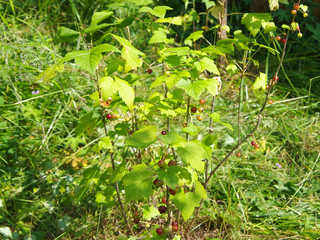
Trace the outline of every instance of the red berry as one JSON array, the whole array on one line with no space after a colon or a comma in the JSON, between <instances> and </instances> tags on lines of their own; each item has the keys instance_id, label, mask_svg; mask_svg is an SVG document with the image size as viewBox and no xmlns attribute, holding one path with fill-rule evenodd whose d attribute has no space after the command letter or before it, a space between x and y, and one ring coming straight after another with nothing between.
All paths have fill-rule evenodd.
<instances>
[{"instance_id":1,"label":"red berry","mask_svg":"<svg viewBox=\"0 0 320 240\"><path fill-rule=\"evenodd\" d=\"M279 78L276 74L273 78L274 81L278 81L279 79Z\"/></svg>"},{"instance_id":2,"label":"red berry","mask_svg":"<svg viewBox=\"0 0 320 240\"><path fill-rule=\"evenodd\" d=\"M160 179L154 179L153 182L154 185L157 185L159 180Z\"/></svg>"},{"instance_id":3,"label":"red berry","mask_svg":"<svg viewBox=\"0 0 320 240\"><path fill-rule=\"evenodd\" d=\"M106 113L106 118L110 120L111 119L113 118L113 115L108 113L107 115Z\"/></svg>"},{"instance_id":4,"label":"red berry","mask_svg":"<svg viewBox=\"0 0 320 240\"><path fill-rule=\"evenodd\" d=\"M197 112L197 108L196 107L192 107L191 110L192 113L196 113Z\"/></svg>"},{"instance_id":5,"label":"red berry","mask_svg":"<svg viewBox=\"0 0 320 240\"><path fill-rule=\"evenodd\" d=\"M162 205L158 207L159 212L162 214L166 212L167 211L167 207Z\"/></svg>"},{"instance_id":6,"label":"red berry","mask_svg":"<svg viewBox=\"0 0 320 240\"><path fill-rule=\"evenodd\" d=\"M254 146L256 145L256 142L255 141L251 141L251 145Z\"/></svg>"},{"instance_id":7,"label":"red berry","mask_svg":"<svg viewBox=\"0 0 320 240\"><path fill-rule=\"evenodd\" d=\"M158 161L158 165L160 168L164 168L165 166L165 160L164 159L160 159L162 160Z\"/></svg>"},{"instance_id":8,"label":"red berry","mask_svg":"<svg viewBox=\"0 0 320 240\"><path fill-rule=\"evenodd\" d=\"M300 6L298 3L295 3L293 6L293 7L295 10L299 10Z\"/></svg>"},{"instance_id":9,"label":"red berry","mask_svg":"<svg viewBox=\"0 0 320 240\"><path fill-rule=\"evenodd\" d=\"M150 75L151 74L153 70L149 68L147 71Z\"/></svg>"},{"instance_id":10,"label":"red berry","mask_svg":"<svg viewBox=\"0 0 320 240\"><path fill-rule=\"evenodd\" d=\"M199 102L202 106L203 105L205 104L205 100L204 99L200 99Z\"/></svg>"},{"instance_id":11,"label":"red berry","mask_svg":"<svg viewBox=\"0 0 320 240\"><path fill-rule=\"evenodd\" d=\"M129 135L132 135L134 132L132 129L128 131Z\"/></svg>"},{"instance_id":12,"label":"red berry","mask_svg":"<svg viewBox=\"0 0 320 240\"><path fill-rule=\"evenodd\" d=\"M156 232L158 235L162 235L164 232L162 228L158 228L157 227Z\"/></svg>"},{"instance_id":13,"label":"red berry","mask_svg":"<svg viewBox=\"0 0 320 240\"><path fill-rule=\"evenodd\" d=\"M286 43L288 41L286 40L288 39L285 38L281 39L281 41L282 43Z\"/></svg>"},{"instance_id":14,"label":"red berry","mask_svg":"<svg viewBox=\"0 0 320 240\"><path fill-rule=\"evenodd\" d=\"M172 231L178 231L179 227L177 226L172 226Z\"/></svg>"},{"instance_id":15,"label":"red berry","mask_svg":"<svg viewBox=\"0 0 320 240\"><path fill-rule=\"evenodd\" d=\"M140 219L138 218L134 218L134 221L137 225L139 223Z\"/></svg>"},{"instance_id":16,"label":"red berry","mask_svg":"<svg viewBox=\"0 0 320 240\"><path fill-rule=\"evenodd\" d=\"M176 166L177 165L176 161L172 160L170 160L168 164L168 166Z\"/></svg>"},{"instance_id":17,"label":"red berry","mask_svg":"<svg viewBox=\"0 0 320 240\"><path fill-rule=\"evenodd\" d=\"M241 157L241 153L239 152L237 152L236 155L237 157Z\"/></svg>"},{"instance_id":18,"label":"red berry","mask_svg":"<svg viewBox=\"0 0 320 240\"><path fill-rule=\"evenodd\" d=\"M176 193L176 191L170 188L169 191L169 192L171 195L175 195Z\"/></svg>"},{"instance_id":19,"label":"red berry","mask_svg":"<svg viewBox=\"0 0 320 240\"><path fill-rule=\"evenodd\" d=\"M281 40L281 36L276 36L276 40L279 41Z\"/></svg>"},{"instance_id":20,"label":"red berry","mask_svg":"<svg viewBox=\"0 0 320 240\"><path fill-rule=\"evenodd\" d=\"M266 89L270 89L270 85L266 85Z\"/></svg>"},{"instance_id":21,"label":"red berry","mask_svg":"<svg viewBox=\"0 0 320 240\"><path fill-rule=\"evenodd\" d=\"M292 15L296 15L297 14L297 10L293 9L291 11Z\"/></svg>"},{"instance_id":22,"label":"red berry","mask_svg":"<svg viewBox=\"0 0 320 240\"><path fill-rule=\"evenodd\" d=\"M257 149L260 147L257 143L254 147Z\"/></svg>"},{"instance_id":23,"label":"red berry","mask_svg":"<svg viewBox=\"0 0 320 240\"><path fill-rule=\"evenodd\" d=\"M178 226L178 221L173 221L172 224L172 226Z\"/></svg>"},{"instance_id":24,"label":"red berry","mask_svg":"<svg viewBox=\"0 0 320 240\"><path fill-rule=\"evenodd\" d=\"M271 100L268 100L269 105L270 104L273 104L274 102L274 101L270 99Z\"/></svg>"},{"instance_id":25,"label":"red berry","mask_svg":"<svg viewBox=\"0 0 320 240\"><path fill-rule=\"evenodd\" d=\"M166 135L167 133L167 132L163 130L161 133L162 135Z\"/></svg>"},{"instance_id":26,"label":"red berry","mask_svg":"<svg viewBox=\"0 0 320 240\"><path fill-rule=\"evenodd\" d=\"M137 210L134 214L135 218L136 217L140 214L139 213Z\"/></svg>"},{"instance_id":27,"label":"red berry","mask_svg":"<svg viewBox=\"0 0 320 240\"><path fill-rule=\"evenodd\" d=\"M203 117L199 115L198 114L197 119L198 121L202 121Z\"/></svg>"},{"instance_id":28,"label":"red berry","mask_svg":"<svg viewBox=\"0 0 320 240\"><path fill-rule=\"evenodd\" d=\"M162 201L162 203L166 204L167 201L165 196L164 198L163 196Z\"/></svg>"}]
</instances>

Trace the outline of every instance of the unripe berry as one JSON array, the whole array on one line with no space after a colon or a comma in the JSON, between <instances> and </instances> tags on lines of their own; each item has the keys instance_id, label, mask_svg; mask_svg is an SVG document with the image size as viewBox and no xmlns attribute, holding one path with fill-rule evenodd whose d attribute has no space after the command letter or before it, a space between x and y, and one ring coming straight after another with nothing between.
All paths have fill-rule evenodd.
<instances>
[{"instance_id":1,"label":"unripe berry","mask_svg":"<svg viewBox=\"0 0 320 240\"><path fill-rule=\"evenodd\" d=\"M300 39L303 35L303 34L299 32L297 35Z\"/></svg>"},{"instance_id":2,"label":"unripe berry","mask_svg":"<svg viewBox=\"0 0 320 240\"><path fill-rule=\"evenodd\" d=\"M293 9L291 11L292 15L296 15L297 14L297 10Z\"/></svg>"},{"instance_id":3,"label":"unripe berry","mask_svg":"<svg viewBox=\"0 0 320 240\"><path fill-rule=\"evenodd\" d=\"M303 16L303 17L307 18L305 17L308 17L308 13L304 13Z\"/></svg>"},{"instance_id":4,"label":"unripe berry","mask_svg":"<svg viewBox=\"0 0 320 240\"><path fill-rule=\"evenodd\" d=\"M281 41L281 36L276 36L276 40L279 41Z\"/></svg>"},{"instance_id":5,"label":"unripe berry","mask_svg":"<svg viewBox=\"0 0 320 240\"><path fill-rule=\"evenodd\" d=\"M298 3L295 3L293 6L293 7L295 10L299 10L300 7Z\"/></svg>"}]
</instances>

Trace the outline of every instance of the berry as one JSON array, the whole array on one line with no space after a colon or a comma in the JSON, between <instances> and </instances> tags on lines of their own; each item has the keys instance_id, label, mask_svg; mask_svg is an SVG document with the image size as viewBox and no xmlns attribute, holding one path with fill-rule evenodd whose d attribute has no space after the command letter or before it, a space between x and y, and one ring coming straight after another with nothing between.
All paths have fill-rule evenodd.
<instances>
[{"instance_id":1,"label":"berry","mask_svg":"<svg viewBox=\"0 0 320 240\"><path fill-rule=\"evenodd\" d=\"M300 39L303 35L302 34L302 33L299 32L297 35Z\"/></svg>"},{"instance_id":2,"label":"berry","mask_svg":"<svg viewBox=\"0 0 320 240\"><path fill-rule=\"evenodd\" d=\"M173 221L172 224L172 226L178 226L178 221Z\"/></svg>"},{"instance_id":3,"label":"berry","mask_svg":"<svg viewBox=\"0 0 320 240\"><path fill-rule=\"evenodd\" d=\"M177 226L172 226L172 231L178 231L179 227Z\"/></svg>"},{"instance_id":4,"label":"berry","mask_svg":"<svg viewBox=\"0 0 320 240\"><path fill-rule=\"evenodd\" d=\"M293 7L295 10L299 10L300 6L298 3L295 3L293 6Z\"/></svg>"},{"instance_id":5,"label":"berry","mask_svg":"<svg viewBox=\"0 0 320 240\"><path fill-rule=\"evenodd\" d=\"M166 204L167 200L166 201L166 197L163 197L161 201L162 201L163 204Z\"/></svg>"},{"instance_id":6,"label":"berry","mask_svg":"<svg viewBox=\"0 0 320 240\"><path fill-rule=\"evenodd\" d=\"M162 214L166 212L167 211L167 207L162 205L158 207L159 212Z\"/></svg>"},{"instance_id":7,"label":"berry","mask_svg":"<svg viewBox=\"0 0 320 240\"><path fill-rule=\"evenodd\" d=\"M256 142L255 141L251 141L251 145L254 146L256 145Z\"/></svg>"},{"instance_id":8,"label":"berry","mask_svg":"<svg viewBox=\"0 0 320 240\"><path fill-rule=\"evenodd\" d=\"M132 135L134 132L132 129L128 131L129 135Z\"/></svg>"},{"instance_id":9,"label":"berry","mask_svg":"<svg viewBox=\"0 0 320 240\"><path fill-rule=\"evenodd\" d=\"M273 104L274 102L274 101L270 99L271 100L268 100L269 105L270 104Z\"/></svg>"},{"instance_id":10,"label":"berry","mask_svg":"<svg viewBox=\"0 0 320 240\"><path fill-rule=\"evenodd\" d=\"M170 76L171 75L170 71L166 71L165 74L166 76Z\"/></svg>"},{"instance_id":11,"label":"berry","mask_svg":"<svg viewBox=\"0 0 320 240\"><path fill-rule=\"evenodd\" d=\"M167 133L164 129L161 133L162 135L166 135Z\"/></svg>"},{"instance_id":12,"label":"berry","mask_svg":"<svg viewBox=\"0 0 320 240\"><path fill-rule=\"evenodd\" d=\"M120 118L120 114L114 114L113 118L114 117L116 119Z\"/></svg>"},{"instance_id":13,"label":"berry","mask_svg":"<svg viewBox=\"0 0 320 240\"><path fill-rule=\"evenodd\" d=\"M293 9L291 11L292 15L296 15L297 14L297 10Z\"/></svg>"},{"instance_id":14,"label":"berry","mask_svg":"<svg viewBox=\"0 0 320 240\"><path fill-rule=\"evenodd\" d=\"M126 117L125 120L127 122L131 121L130 120L130 117Z\"/></svg>"},{"instance_id":15,"label":"berry","mask_svg":"<svg viewBox=\"0 0 320 240\"><path fill-rule=\"evenodd\" d=\"M261 147L257 144L254 146L256 150L257 149Z\"/></svg>"},{"instance_id":16,"label":"berry","mask_svg":"<svg viewBox=\"0 0 320 240\"><path fill-rule=\"evenodd\" d=\"M165 166L165 161L166 160L162 159L158 162L158 166L161 168L164 168Z\"/></svg>"},{"instance_id":17,"label":"berry","mask_svg":"<svg viewBox=\"0 0 320 240\"><path fill-rule=\"evenodd\" d=\"M197 108L196 107L192 107L191 110L192 113L196 113L197 112Z\"/></svg>"},{"instance_id":18,"label":"berry","mask_svg":"<svg viewBox=\"0 0 320 240\"><path fill-rule=\"evenodd\" d=\"M239 152L237 152L236 155L237 157L241 157L241 153Z\"/></svg>"},{"instance_id":19,"label":"berry","mask_svg":"<svg viewBox=\"0 0 320 240\"><path fill-rule=\"evenodd\" d=\"M305 18L308 17L308 13L303 13L303 17Z\"/></svg>"},{"instance_id":20,"label":"berry","mask_svg":"<svg viewBox=\"0 0 320 240\"><path fill-rule=\"evenodd\" d=\"M109 151L111 154L115 152L113 151L115 150L111 149Z\"/></svg>"},{"instance_id":21,"label":"berry","mask_svg":"<svg viewBox=\"0 0 320 240\"><path fill-rule=\"evenodd\" d=\"M270 89L270 85L266 85L266 89Z\"/></svg>"},{"instance_id":22,"label":"berry","mask_svg":"<svg viewBox=\"0 0 320 240\"><path fill-rule=\"evenodd\" d=\"M203 107L199 107L198 110L201 114L204 110L204 108Z\"/></svg>"},{"instance_id":23,"label":"berry","mask_svg":"<svg viewBox=\"0 0 320 240\"><path fill-rule=\"evenodd\" d=\"M162 187L164 183L163 180L155 179L153 182L153 184L157 187Z\"/></svg>"},{"instance_id":24,"label":"berry","mask_svg":"<svg viewBox=\"0 0 320 240\"><path fill-rule=\"evenodd\" d=\"M279 78L276 74L273 78L274 81L278 81L279 79Z\"/></svg>"},{"instance_id":25,"label":"berry","mask_svg":"<svg viewBox=\"0 0 320 240\"><path fill-rule=\"evenodd\" d=\"M176 193L176 191L170 188L169 187L169 192L171 195L175 195Z\"/></svg>"},{"instance_id":26,"label":"berry","mask_svg":"<svg viewBox=\"0 0 320 240\"><path fill-rule=\"evenodd\" d=\"M160 179L154 179L153 182L154 185L157 185L159 180Z\"/></svg>"},{"instance_id":27,"label":"berry","mask_svg":"<svg viewBox=\"0 0 320 240\"><path fill-rule=\"evenodd\" d=\"M204 99L200 99L199 102L202 106L203 105L205 104L205 100Z\"/></svg>"},{"instance_id":28,"label":"berry","mask_svg":"<svg viewBox=\"0 0 320 240\"><path fill-rule=\"evenodd\" d=\"M153 70L150 68L146 71L150 74L151 74Z\"/></svg>"},{"instance_id":29,"label":"berry","mask_svg":"<svg viewBox=\"0 0 320 240\"><path fill-rule=\"evenodd\" d=\"M162 235L164 232L162 228L158 228L157 227L156 232L158 235Z\"/></svg>"},{"instance_id":30,"label":"berry","mask_svg":"<svg viewBox=\"0 0 320 240\"><path fill-rule=\"evenodd\" d=\"M279 41L281 40L281 36L276 36L276 40Z\"/></svg>"},{"instance_id":31,"label":"berry","mask_svg":"<svg viewBox=\"0 0 320 240\"><path fill-rule=\"evenodd\" d=\"M202 121L203 117L199 115L198 114L197 119L198 121Z\"/></svg>"},{"instance_id":32,"label":"berry","mask_svg":"<svg viewBox=\"0 0 320 240\"><path fill-rule=\"evenodd\" d=\"M168 166L176 166L177 165L176 161L172 160L170 160L168 164Z\"/></svg>"},{"instance_id":33,"label":"berry","mask_svg":"<svg viewBox=\"0 0 320 240\"><path fill-rule=\"evenodd\" d=\"M281 41L282 43L286 43L288 41L286 40L288 39L285 38L281 39Z\"/></svg>"},{"instance_id":34,"label":"berry","mask_svg":"<svg viewBox=\"0 0 320 240\"><path fill-rule=\"evenodd\" d=\"M107 115L106 113L106 118L110 120L111 119L113 118L113 115L108 113Z\"/></svg>"},{"instance_id":35,"label":"berry","mask_svg":"<svg viewBox=\"0 0 320 240\"><path fill-rule=\"evenodd\" d=\"M134 218L134 221L137 225L139 223L140 219L138 218Z\"/></svg>"}]
</instances>

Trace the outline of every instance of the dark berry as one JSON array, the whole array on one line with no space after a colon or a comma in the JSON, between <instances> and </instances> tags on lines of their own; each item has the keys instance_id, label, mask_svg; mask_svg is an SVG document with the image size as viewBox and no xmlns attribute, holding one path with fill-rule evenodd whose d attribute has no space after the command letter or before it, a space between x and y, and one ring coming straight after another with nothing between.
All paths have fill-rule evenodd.
<instances>
[{"instance_id":1,"label":"dark berry","mask_svg":"<svg viewBox=\"0 0 320 240\"><path fill-rule=\"evenodd\" d=\"M172 231L178 231L179 227L177 226L172 226Z\"/></svg>"},{"instance_id":2,"label":"dark berry","mask_svg":"<svg viewBox=\"0 0 320 240\"><path fill-rule=\"evenodd\" d=\"M177 165L176 161L172 160L170 160L168 164L168 166L176 166Z\"/></svg>"},{"instance_id":3,"label":"dark berry","mask_svg":"<svg viewBox=\"0 0 320 240\"><path fill-rule=\"evenodd\" d=\"M167 133L164 129L161 133L162 135L166 135Z\"/></svg>"},{"instance_id":4,"label":"dark berry","mask_svg":"<svg viewBox=\"0 0 320 240\"><path fill-rule=\"evenodd\" d=\"M162 235L164 232L162 228L158 228L157 227L156 232L158 235Z\"/></svg>"},{"instance_id":5,"label":"dark berry","mask_svg":"<svg viewBox=\"0 0 320 240\"><path fill-rule=\"evenodd\" d=\"M146 71L150 74L151 74L153 70L150 68Z\"/></svg>"},{"instance_id":6,"label":"dark berry","mask_svg":"<svg viewBox=\"0 0 320 240\"><path fill-rule=\"evenodd\" d=\"M166 212L167 211L167 207L162 205L158 207L159 212L162 214Z\"/></svg>"},{"instance_id":7,"label":"dark berry","mask_svg":"<svg viewBox=\"0 0 320 240\"><path fill-rule=\"evenodd\" d=\"M254 146L256 145L256 142L255 141L251 141L251 145Z\"/></svg>"},{"instance_id":8,"label":"dark berry","mask_svg":"<svg viewBox=\"0 0 320 240\"><path fill-rule=\"evenodd\" d=\"M169 192L171 195L175 195L176 193L176 191L170 188L169 191Z\"/></svg>"},{"instance_id":9,"label":"dark berry","mask_svg":"<svg viewBox=\"0 0 320 240\"><path fill-rule=\"evenodd\" d=\"M139 223L140 219L138 218L134 218L134 221L137 225Z\"/></svg>"},{"instance_id":10,"label":"dark berry","mask_svg":"<svg viewBox=\"0 0 320 240\"><path fill-rule=\"evenodd\" d=\"M196 113L197 112L197 108L196 107L192 107L191 110L192 113Z\"/></svg>"}]
</instances>

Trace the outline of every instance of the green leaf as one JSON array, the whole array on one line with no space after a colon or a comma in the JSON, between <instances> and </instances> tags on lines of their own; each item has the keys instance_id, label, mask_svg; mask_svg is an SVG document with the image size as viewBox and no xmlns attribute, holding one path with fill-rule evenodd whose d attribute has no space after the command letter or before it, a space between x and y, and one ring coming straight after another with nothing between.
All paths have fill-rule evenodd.
<instances>
[{"instance_id":1,"label":"green leaf","mask_svg":"<svg viewBox=\"0 0 320 240\"><path fill-rule=\"evenodd\" d=\"M56 64L58 65L54 65L47 68L42 72L38 75L37 80L44 79L42 80L46 83L57 75L58 71L60 74L64 69L64 65L60 64Z\"/></svg>"},{"instance_id":2,"label":"green leaf","mask_svg":"<svg viewBox=\"0 0 320 240\"><path fill-rule=\"evenodd\" d=\"M158 174L158 178L159 180L163 180L165 184L169 186L170 188L174 189L177 187L179 179L180 168L176 166L171 166L166 170L160 170Z\"/></svg>"},{"instance_id":3,"label":"green leaf","mask_svg":"<svg viewBox=\"0 0 320 240\"><path fill-rule=\"evenodd\" d=\"M169 89L170 89L175 86L176 83L180 81L179 80L182 78L180 76L175 74L172 74L168 77L166 77L166 84L168 88Z\"/></svg>"},{"instance_id":4,"label":"green leaf","mask_svg":"<svg viewBox=\"0 0 320 240\"><path fill-rule=\"evenodd\" d=\"M206 145L206 146L210 146L214 145L216 146L218 140L218 136L216 135L211 134L207 134L202 140L202 143Z\"/></svg>"},{"instance_id":5,"label":"green leaf","mask_svg":"<svg viewBox=\"0 0 320 240\"><path fill-rule=\"evenodd\" d=\"M99 24L99 23L113 15L113 12L107 11L103 11L99 12L95 12L92 17L91 25L95 24Z\"/></svg>"},{"instance_id":6,"label":"green leaf","mask_svg":"<svg viewBox=\"0 0 320 240\"><path fill-rule=\"evenodd\" d=\"M192 124L189 125L189 126L182 129L183 131L189 133L191 135L198 135L198 133L199 133L201 129L198 127Z\"/></svg>"},{"instance_id":7,"label":"green leaf","mask_svg":"<svg viewBox=\"0 0 320 240\"><path fill-rule=\"evenodd\" d=\"M216 122L223 124L223 125L231 130L233 130L232 126L228 123L222 122L220 119L220 114L216 112L213 113L208 115L212 118L212 119L215 123Z\"/></svg>"},{"instance_id":8,"label":"green leaf","mask_svg":"<svg viewBox=\"0 0 320 240\"><path fill-rule=\"evenodd\" d=\"M264 29L264 33L266 33L273 32L277 30L277 25L276 27L274 22L264 22L263 21L262 26Z\"/></svg>"},{"instance_id":9,"label":"green leaf","mask_svg":"<svg viewBox=\"0 0 320 240\"><path fill-rule=\"evenodd\" d=\"M164 18L167 10L174 10L170 7L166 6L156 6L152 11L151 9L150 13L158 17L163 18Z\"/></svg>"},{"instance_id":10,"label":"green leaf","mask_svg":"<svg viewBox=\"0 0 320 240\"><path fill-rule=\"evenodd\" d=\"M125 39L115 35L112 35L116 40L120 42L120 43L123 47L121 53L122 53L122 57L126 60L126 64L131 68L129 69L136 69L141 66L142 66L142 61L139 56L144 57L145 57L145 54L134 47L132 45L129 41Z\"/></svg>"},{"instance_id":11,"label":"green leaf","mask_svg":"<svg viewBox=\"0 0 320 240\"><path fill-rule=\"evenodd\" d=\"M200 172L204 172L204 165L205 165L204 161L201 161L204 159L204 155L206 154L205 150L201 144L197 142L187 142L184 147L178 147L177 150L178 155L179 155L184 163L192 165L190 166Z\"/></svg>"},{"instance_id":12,"label":"green leaf","mask_svg":"<svg viewBox=\"0 0 320 240\"><path fill-rule=\"evenodd\" d=\"M100 79L99 83L99 87L101 91L103 99L105 100L113 96L118 91L118 87L113 78L108 76L109 77L104 77Z\"/></svg>"},{"instance_id":13,"label":"green leaf","mask_svg":"<svg viewBox=\"0 0 320 240\"><path fill-rule=\"evenodd\" d=\"M98 114L91 112L81 118L76 128L76 134L78 135L83 132L88 132L86 133L90 134L96 125L97 122L100 116Z\"/></svg>"},{"instance_id":14,"label":"green leaf","mask_svg":"<svg viewBox=\"0 0 320 240\"><path fill-rule=\"evenodd\" d=\"M205 90L208 85L209 84L205 81L201 80L193 82L191 82L188 78L187 80L183 79L182 79L176 84L176 88L177 87L184 89L188 95L197 100L198 100L200 96Z\"/></svg>"},{"instance_id":15,"label":"green leaf","mask_svg":"<svg viewBox=\"0 0 320 240\"><path fill-rule=\"evenodd\" d=\"M260 76L256 78L256 79L252 87L254 90L263 89L264 91L266 90L267 78L266 74L260 72Z\"/></svg>"},{"instance_id":16,"label":"green leaf","mask_svg":"<svg viewBox=\"0 0 320 240\"><path fill-rule=\"evenodd\" d=\"M125 143L126 141L126 145L133 147L141 148L145 148L147 147L156 141L157 128L154 126L147 126L135 132L130 138L126 138Z\"/></svg>"},{"instance_id":17,"label":"green leaf","mask_svg":"<svg viewBox=\"0 0 320 240\"><path fill-rule=\"evenodd\" d=\"M99 150L108 149L112 149L113 147L112 143L109 137L103 137L99 142L98 144L99 148Z\"/></svg>"},{"instance_id":18,"label":"green leaf","mask_svg":"<svg viewBox=\"0 0 320 240\"><path fill-rule=\"evenodd\" d=\"M6 238L8 239L12 239L12 233L10 228L8 227L0 227L0 233L6 240Z\"/></svg>"},{"instance_id":19,"label":"green leaf","mask_svg":"<svg viewBox=\"0 0 320 240\"><path fill-rule=\"evenodd\" d=\"M112 207L115 203L114 196L115 198L116 192L114 188L115 187L109 186L107 188L102 191L97 192L95 196L95 202L98 204L102 204L108 207Z\"/></svg>"},{"instance_id":20,"label":"green leaf","mask_svg":"<svg viewBox=\"0 0 320 240\"><path fill-rule=\"evenodd\" d=\"M220 91L221 87L221 78L219 77L215 77L213 78L209 78L207 81L207 87L206 87L208 92L214 96L218 95Z\"/></svg>"},{"instance_id":21,"label":"green leaf","mask_svg":"<svg viewBox=\"0 0 320 240\"><path fill-rule=\"evenodd\" d=\"M262 25L262 23L271 21L272 19L272 17L270 13L245 13L241 20L241 24L245 24L247 28L253 36L254 37L256 36L260 29Z\"/></svg>"},{"instance_id":22,"label":"green leaf","mask_svg":"<svg viewBox=\"0 0 320 240\"><path fill-rule=\"evenodd\" d=\"M186 141L183 137L181 137L178 133L174 131L170 131L165 135L160 135L159 138L167 144L173 147L175 147L184 146Z\"/></svg>"},{"instance_id":23,"label":"green leaf","mask_svg":"<svg viewBox=\"0 0 320 240\"><path fill-rule=\"evenodd\" d=\"M157 31L154 31L153 35L149 41L149 44L158 43L165 43L167 39L166 33L164 31L160 30L155 30Z\"/></svg>"},{"instance_id":24,"label":"green leaf","mask_svg":"<svg viewBox=\"0 0 320 240\"><path fill-rule=\"evenodd\" d=\"M63 42L70 41L77 39L80 34L80 33L71 29L65 27L61 27L59 30L59 40Z\"/></svg>"},{"instance_id":25,"label":"green leaf","mask_svg":"<svg viewBox=\"0 0 320 240\"><path fill-rule=\"evenodd\" d=\"M279 4L278 0L269 0L269 3L270 11L275 11L279 9Z\"/></svg>"},{"instance_id":26,"label":"green leaf","mask_svg":"<svg viewBox=\"0 0 320 240\"><path fill-rule=\"evenodd\" d=\"M200 205L201 200L207 198L207 195L204 188L199 181L195 181L195 192L190 192L184 193L184 191L181 191L178 193L173 197L173 201L174 203L181 212L182 216L185 221L189 219L193 214L195 207L199 207Z\"/></svg>"},{"instance_id":27,"label":"green leaf","mask_svg":"<svg viewBox=\"0 0 320 240\"><path fill-rule=\"evenodd\" d=\"M119 78L115 77L115 85L119 93L119 95L126 104L130 109L133 107L134 97L135 99L135 94L134 90L127 81L125 81Z\"/></svg>"},{"instance_id":28,"label":"green leaf","mask_svg":"<svg viewBox=\"0 0 320 240\"><path fill-rule=\"evenodd\" d=\"M195 42L196 41L203 36L203 31L198 31L191 33L185 40L185 41L187 40L191 40Z\"/></svg>"},{"instance_id":29,"label":"green leaf","mask_svg":"<svg viewBox=\"0 0 320 240\"><path fill-rule=\"evenodd\" d=\"M155 206L150 206L146 205L148 206L143 206L142 210L143 216L143 218L147 220L148 221L149 221L153 218L159 215L160 215L160 213L157 208L153 207Z\"/></svg>"},{"instance_id":30,"label":"green leaf","mask_svg":"<svg viewBox=\"0 0 320 240\"><path fill-rule=\"evenodd\" d=\"M220 50L226 54L229 54L234 55L234 43L238 42L234 39L222 39L218 41L217 41L216 45Z\"/></svg>"},{"instance_id":31,"label":"green leaf","mask_svg":"<svg viewBox=\"0 0 320 240\"><path fill-rule=\"evenodd\" d=\"M201 72L205 71L206 70L214 74L219 75L220 75L219 71L216 65L213 60L210 59L206 57L203 57L199 62L195 62L194 64L198 71Z\"/></svg>"},{"instance_id":32,"label":"green leaf","mask_svg":"<svg viewBox=\"0 0 320 240\"><path fill-rule=\"evenodd\" d=\"M90 50L84 50L71 52L67 53L65 57L60 61L64 62L69 61L73 59L75 59L75 63L77 64L85 70L91 73L94 73L102 57L102 52L110 51L114 51L118 52L120 51L116 48L108 44L102 44Z\"/></svg>"},{"instance_id":33,"label":"green leaf","mask_svg":"<svg viewBox=\"0 0 320 240\"><path fill-rule=\"evenodd\" d=\"M130 126L130 124L128 123L118 123L114 128L115 131L117 135L123 136L127 136L128 133L127 130Z\"/></svg>"},{"instance_id":34,"label":"green leaf","mask_svg":"<svg viewBox=\"0 0 320 240\"><path fill-rule=\"evenodd\" d=\"M179 16L178 17L168 18L164 18L156 20L156 22L161 23L167 23L175 25L182 25L183 21L183 17Z\"/></svg>"},{"instance_id":35,"label":"green leaf","mask_svg":"<svg viewBox=\"0 0 320 240\"><path fill-rule=\"evenodd\" d=\"M152 195L152 184L153 186L152 179L153 173L147 170L147 166L143 164L140 164L133 166L133 168L131 172L130 172L122 178L123 183L126 185L125 191L126 201L127 202L135 200L139 200L143 198L143 197L148 198Z\"/></svg>"}]
</instances>

